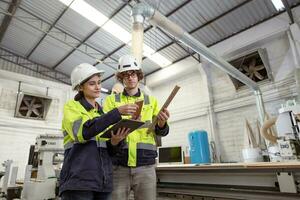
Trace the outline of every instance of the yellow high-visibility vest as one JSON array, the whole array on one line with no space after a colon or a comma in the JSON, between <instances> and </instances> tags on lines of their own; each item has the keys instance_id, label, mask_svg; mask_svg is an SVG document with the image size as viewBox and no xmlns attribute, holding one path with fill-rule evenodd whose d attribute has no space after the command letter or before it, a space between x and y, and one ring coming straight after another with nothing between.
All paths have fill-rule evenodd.
<instances>
[{"instance_id":1,"label":"yellow high-visibility vest","mask_svg":"<svg viewBox=\"0 0 300 200\"><path fill-rule=\"evenodd\" d=\"M154 117L158 115L159 109L157 100L153 96L149 96L142 93L140 93L140 96L127 96L122 93L120 94L113 94L106 97L103 108L104 112L107 112L115 108L125 104L134 103L140 100L144 100L144 102L141 113L141 121L146 122L151 122ZM143 149L156 151L155 133L153 132L147 133L148 128L142 128L134 131L128 135L126 139L126 144L127 142L126 148L128 148L128 166L135 167L137 162L137 149ZM129 116L122 116L122 118L129 118Z\"/></svg>"},{"instance_id":2,"label":"yellow high-visibility vest","mask_svg":"<svg viewBox=\"0 0 300 200\"><path fill-rule=\"evenodd\" d=\"M86 141L83 137L83 125L85 122L101 115L96 109L92 109L88 111L83 107L79 101L71 100L65 104L64 109L64 117L62 123L62 129L64 136L64 146L65 150L71 148L76 143L85 143ZM105 138L100 138L99 136L100 132L98 135L91 139L97 141L97 146L105 147L102 145L105 145L105 141L109 139Z\"/></svg>"}]
</instances>

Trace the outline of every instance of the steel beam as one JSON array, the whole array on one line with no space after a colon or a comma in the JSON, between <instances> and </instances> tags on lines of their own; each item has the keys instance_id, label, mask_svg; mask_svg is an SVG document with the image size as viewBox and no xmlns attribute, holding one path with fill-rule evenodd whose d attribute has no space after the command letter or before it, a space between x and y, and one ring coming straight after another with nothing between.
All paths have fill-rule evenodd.
<instances>
[{"instance_id":1,"label":"steel beam","mask_svg":"<svg viewBox=\"0 0 300 200\"><path fill-rule=\"evenodd\" d=\"M294 18L290 7L287 0L282 0L282 1L287 12L289 16L290 22L290 24L293 24L294 22Z\"/></svg>"},{"instance_id":2,"label":"steel beam","mask_svg":"<svg viewBox=\"0 0 300 200\"><path fill-rule=\"evenodd\" d=\"M53 66L53 69L57 68L57 66L58 66L67 58L79 47L83 44L92 36L102 28L103 27L98 27L96 28L86 37L72 50L65 56ZM129 2L125 3L124 3L118 8L109 16L109 20L119 13ZM104 56L101 60L102 61L104 61L107 57ZM100 62L96 62L94 65L94 66L98 64ZM112 60L117 61L117 60L111 57Z\"/></svg>"},{"instance_id":3,"label":"steel beam","mask_svg":"<svg viewBox=\"0 0 300 200\"><path fill-rule=\"evenodd\" d=\"M52 32L50 31L47 35L63 43L72 48L75 48L78 43L80 43L80 39L66 32L60 28L56 26L52 27L54 28L59 32ZM31 15L42 23L39 24L45 24L49 26L51 26L51 23L47 22L46 20L42 19L33 13L29 11L21 6L18 8ZM83 43L82 46L84 46L84 49L88 49L89 48L96 52L97 52L101 55L104 55L104 52L101 51L86 43ZM18 19L17 17L17 19L30 26L44 33L48 33L46 31L42 30L42 27L37 28L32 25L28 23L26 23L25 19ZM94 59L99 59L91 55L86 51L82 51L84 50L76 49L79 51L84 54L89 56ZM57 34L63 35L63 40L57 37L54 33ZM115 68L108 64L105 64L109 67L113 69L115 69ZM74 41L72 42L66 42L68 41Z\"/></svg>"},{"instance_id":4,"label":"steel beam","mask_svg":"<svg viewBox=\"0 0 300 200\"><path fill-rule=\"evenodd\" d=\"M50 31L56 24L61 18L69 8L72 3L75 1L73 0L69 5L69 6L65 7L65 9L63 11L56 19L51 25L47 31L37 43L31 50L27 55L26 58L29 58L39 45L44 39Z\"/></svg>"},{"instance_id":5,"label":"steel beam","mask_svg":"<svg viewBox=\"0 0 300 200\"><path fill-rule=\"evenodd\" d=\"M37 73L41 74L41 75L54 80L70 85L70 79L69 75L66 74L52 69L51 68L34 62L29 60L25 57L20 56L8 50L1 47L0 48L0 59L2 59L6 61L20 66L28 70L33 71Z\"/></svg>"},{"instance_id":6,"label":"steel beam","mask_svg":"<svg viewBox=\"0 0 300 200\"><path fill-rule=\"evenodd\" d=\"M216 17L210 20L198 27L197 27L187 33L191 34L197 31L214 22L222 17L235 10L239 8L252 1L254 0L248 0L232 8ZM172 45L175 42L171 42L167 44L158 49L156 52L158 52Z\"/></svg>"},{"instance_id":7,"label":"steel beam","mask_svg":"<svg viewBox=\"0 0 300 200\"><path fill-rule=\"evenodd\" d=\"M5 15L0 27L0 44L2 40L9 25L21 1L22 0L12 0L7 11L12 15Z\"/></svg>"}]
</instances>

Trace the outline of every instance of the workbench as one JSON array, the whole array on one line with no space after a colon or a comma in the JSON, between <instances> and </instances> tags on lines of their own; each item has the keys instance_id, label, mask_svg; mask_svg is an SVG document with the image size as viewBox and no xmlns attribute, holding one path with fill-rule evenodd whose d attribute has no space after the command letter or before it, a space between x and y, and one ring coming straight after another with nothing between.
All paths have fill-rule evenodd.
<instances>
[{"instance_id":1,"label":"workbench","mask_svg":"<svg viewBox=\"0 0 300 200\"><path fill-rule=\"evenodd\" d=\"M178 165L167 165L157 166L156 170L158 181L158 192L160 196L164 195L184 199L191 197L191 199L203 198L226 199L268 199L272 200L293 199L300 199L299 189L300 177L300 162L282 162L278 163L264 162L260 162L258 163L221 163L192 165L188 164Z\"/></svg>"}]
</instances>

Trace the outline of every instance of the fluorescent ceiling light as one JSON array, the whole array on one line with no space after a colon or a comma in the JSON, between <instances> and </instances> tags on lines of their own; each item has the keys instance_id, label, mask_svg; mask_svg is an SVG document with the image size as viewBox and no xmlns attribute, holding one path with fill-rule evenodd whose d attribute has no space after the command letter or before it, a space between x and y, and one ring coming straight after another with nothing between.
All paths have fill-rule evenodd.
<instances>
[{"instance_id":1,"label":"fluorescent ceiling light","mask_svg":"<svg viewBox=\"0 0 300 200\"><path fill-rule=\"evenodd\" d=\"M145 44L143 44L143 54L149 58L150 59L157 64L162 67L165 67L171 64L173 63L167 59L159 53L157 51L155 54L155 50L154 50L150 47Z\"/></svg>"},{"instance_id":2,"label":"fluorescent ceiling light","mask_svg":"<svg viewBox=\"0 0 300 200\"><path fill-rule=\"evenodd\" d=\"M148 46L149 45L143 44L143 54L148 57L149 57L156 52L155 51L155 50Z\"/></svg>"},{"instance_id":3,"label":"fluorescent ceiling light","mask_svg":"<svg viewBox=\"0 0 300 200\"><path fill-rule=\"evenodd\" d=\"M131 40L131 34L120 26L111 20L109 20L102 28L114 36L122 41L122 42L127 43Z\"/></svg>"},{"instance_id":4,"label":"fluorescent ceiling light","mask_svg":"<svg viewBox=\"0 0 300 200\"><path fill-rule=\"evenodd\" d=\"M60 1L67 6L71 5L69 4L74 0L58 0Z\"/></svg>"},{"instance_id":5,"label":"fluorescent ceiling light","mask_svg":"<svg viewBox=\"0 0 300 200\"><path fill-rule=\"evenodd\" d=\"M271 0L273 4L277 11L283 10L285 8L282 2L282 0Z\"/></svg>"},{"instance_id":6,"label":"fluorescent ceiling light","mask_svg":"<svg viewBox=\"0 0 300 200\"><path fill-rule=\"evenodd\" d=\"M83 0L74 0L72 4L72 0L59 0L67 6L71 5L69 7L98 26L103 26L102 28L123 42L129 45L131 45L131 33L130 33L114 22L97 10L91 6ZM157 53L150 47L145 44L143 44L143 55L147 56L150 59L157 64L162 67L164 67L171 64L172 62L167 59L163 56L157 52Z\"/></svg>"},{"instance_id":7,"label":"fluorescent ceiling light","mask_svg":"<svg viewBox=\"0 0 300 200\"><path fill-rule=\"evenodd\" d=\"M105 88L102 88L101 86L101 91L104 92L108 92L109 90Z\"/></svg>"},{"instance_id":8,"label":"fluorescent ceiling light","mask_svg":"<svg viewBox=\"0 0 300 200\"><path fill-rule=\"evenodd\" d=\"M82 0L76 0L72 3L71 3L72 1L68 0L59 0L63 3L67 6L68 6L70 5L70 8L71 8L78 13L98 26L102 26L108 19L107 17L93 7L89 5L89 4Z\"/></svg>"},{"instance_id":9,"label":"fluorescent ceiling light","mask_svg":"<svg viewBox=\"0 0 300 200\"><path fill-rule=\"evenodd\" d=\"M151 55L149 56L151 57L147 57L150 59L154 62L161 66L161 67L165 67L173 63L167 59L160 54L159 53L155 53Z\"/></svg>"},{"instance_id":10,"label":"fluorescent ceiling light","mask_svg":"<svg viewBox=\"0 0 300 200\"><path fill-rule=\"evenodd\" d=\"M165 67L171 64L173 63L167 59L159 53L158 52L154 52L156 51L144 43L143 46L143 55L147 57L155 63L162 67ZM132 45L131 41L127 44L130 46Z\"/></svg>"}]
</instances>

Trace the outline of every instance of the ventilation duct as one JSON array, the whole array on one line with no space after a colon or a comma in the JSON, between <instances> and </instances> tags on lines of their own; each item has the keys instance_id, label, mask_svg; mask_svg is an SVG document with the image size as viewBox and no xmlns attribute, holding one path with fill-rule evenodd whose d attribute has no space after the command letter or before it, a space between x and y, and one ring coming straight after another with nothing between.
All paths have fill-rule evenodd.
<instances>
[{"instance_id":1,"label":"ventilation duct","mask_svg":"<svg viewBox=\"0 0 300 200\"><path fill-rule=\"evenodd\" d=\"M19 91L17 98L16 106L15 111L15 117L30 119L45 120L47 114L51 103L52 99L46 96L37 95L28 93L20 92Z\"/></svg>"},{"instance_id":2,"label":"ventilation duct","mask_svg":"<svg viewBox=\"0 0 300 200\"><path fill-rule=\"evenodd\" d=\"M258 82L266 80L273 80L273 79L266 52L262 49L260 49L252 52L231 60L231 61L228 62L254 82ZM231 79L236 89L238 89L245 84L238 80L230 76Z\"/></svg>"}]
</instances>

